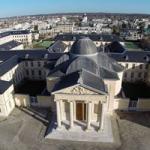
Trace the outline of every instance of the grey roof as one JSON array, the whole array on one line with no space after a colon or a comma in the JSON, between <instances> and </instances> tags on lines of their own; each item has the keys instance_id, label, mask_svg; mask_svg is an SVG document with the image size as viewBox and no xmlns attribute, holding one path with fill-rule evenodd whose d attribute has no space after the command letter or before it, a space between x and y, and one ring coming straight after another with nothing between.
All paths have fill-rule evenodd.
<instances>
[{"instance_id":1,"label":"grey roof","mask_svg":"<svg viewBox=\"0 0 150 150\"><path fill-rule=\"evenodd\" d=\"M53 92L55 92L62 89L73 86L74 85L78 84L83 87L90 90L97 92L95 93L103 94L107 94L107 88L106 88L104 83L103 80L91 73L83 69L79 72L75 72L66 76L62 77L62 79L57 83L53 89L52 93Z\"/></svg>"},{"instance_id":2,"label":"grey roof","mask_svg":"<svg viewBox=\"0 0 150 150\"><path fill-rule=\"evenodd\" d=\"M76 59L75 57L69 65L66 71L66 74L69 74L74 72L79 71L83 68L87 70L96 74L98 69L98 67L96 63L91 59L87 57L76 57Z\"/></svg>"},{"instance_id":3,"label":"grey roof","mask_svg":"<svg viewBox=\"0 0 150 150\"><path fill-rule=\"evenodd\" d=\"M12 84L11 80L10 82L8 81L6 81L0 80L0 94L3 94Z\"/></svg>"},{"instance_id":4,"label":"grey roof","mask_svg":"<svg viewBox=\"0 0 150 150\"><path fill-rule=\"evenodd\" d=\"M28 30L15 30L13 31L8 31L0 33L0 38L2 38L10 35L14 35L25 34L29 34L31 32Z\"/></svg>"},{"instance_id":5,"label":"grey roof","mask_svg":"<svg viewBox=\"0 0 150 150\"><path fill-rule=\"evenodd\" d=\"M71 51L67 54L64 54L56 63L55 67L51 72L50 70L49 76L53 76L56 72L57 77L59 77L60 81L58 82L53 90L53 91L57 91L68 86L71 86L77 84L77 83L86 88L94 91L101 94L106 94L107 92L104 82L104 79L115 80L119 80L118 73L119 72L123 71L124 68L106 54L105 54L101 52L97 53L97 52L92 55L85 55L85 47L89 44L87 39L86 38L87 42L82 42L78 45L80 45L80 55L72 55L73 48L77 48L73 46ZM90 49L94 48L90 45ZM82 47L84 52L83 54L82 52ZM90 44L92 42L90 39ZM86 54L90 54L88 53L86 52ZM92 45L94 44L93 42Z\"/></svg>"},{"instance_id":6,"label":"grey roof","mask_svg":"<svg viewBox=\"0 0 150 150\"><path fill-rule=\"evenodd\" d=\"M53 40L55 41L59 40L66 41L73 41L81 39L81 37L88 37L93 41L105 41L109 42L118 41L123 42L124 40L118 36L114 35L106 34L73 34L67 33L69 34L61 34L56 36Z\"/></svg>"},{"instance_id":7,"label":"grey roof","mask_svg":"<svg viewBox=\"0 0 150 150\"><path fill-rule=\"evenodd\" d=\"M126 51L123 53L108 53L109 56L119 62L136 62L141 63L139 62L144 63L150 63L150 51Z\"/></svg>"},{"instance_id":8,"label":"grey roof","mask_svg":"<svg viewBox=\"0 0 150 150\"><path fill-rule=\"evenodd\" d=\"M84 55L90 54L94 54L97 53L97 47L96 46L91 39L87 38L82 38L78 40L77 40L74 42L70 51L71 54Z\"/></svg>"},{"instance_id":9,"label":"grey roof","mask_svg":"<svg viewBox=\"0 0 150 150\"><path fill-rule=\"evenodd\" d=\"M67 46L65 43L59 40L57 41L52 45L48 48L48 51L52 53L62 53L66 50Z\"/></svg>"},{"instance_id":10,"label":"grey roof","mask_svg":"<svg viewBox=\"0 0 150 150\"><path fill-rule=\"evenodd\" d=\"M88 71L84 70L82 70L81 75L80 73L81 79L79 80L79 84L80 82L81 86L85 86L84 87L94 91L101 94L106 94L108 93L107 88L104 83L103 79Z\"/></svg>"},{"instance_id":11,"label":"grey roof","mask_svg":"<svg viewBox=\"0 0 150 150\"><path fill-rule=\"evenodd\" d=\"M121 53L125 52L125 48L117 41L115 41L111 43L107 46L106 45L105 52L116 53Z\"/></svg>"},{"instance_id":12,"label":"grey roof","mask_svg":"<svg viewBox=\"0 0 150 150\"><path fill-rule=\"evenodd\" d=\"M97 53L93 55L72 55L72 51L71 50L68 54L64 54L56 63L54 70L52 70L49 74L50 77L51 73L53 73L59 71L61 71L66 75L70 74L74 72L80 71L83 69L84 69L93 73L101 78L106 79L110 79L117 80L119 79L117 73L123 71L124 68L120 65L113 59L109 57L108 56L108 55L102 52ZM88 46L88 43L81 42L81 47L83 47L82 44L85 45L87 44ZM92 42L91 39L90 42ZM94 44L93 42L92 44ZM73 50L73 47L72 48Z\"/></svg>"},{"instance_id":13,"label":"grey roof","mask_svg":"<svg viewBox=\"0 0 150 150\"><path fill-rule=\"evenodd\" d=\"M0 64L0 76L4 74L10 70L12 68L18 64L18 56L15 55L13 56L7 60L1 63Z\"/></svg>"},{"instance_id":14,"label":"grey roof","mask_svg":"<svg viewBox=\"0 0 150 150\"><path fill-rule=\"evenodd\" d=\"M3 60L4 61L11 57L15 55L17 55L19 59L27 59L25 60L32 59L30 60L35 59L33 60L39 59L54 60L56 60L64 54L60 53L49 53L47 50L43 49L39 50L33 49L35 50L31 49L33 50L18 50L14 51L16 50L10 51L0 51L0 60Z\"/></svg>"},{"instance_id":15,"label":"grey roof","mask_svg":"<svg viewBox=\"0 0 150 150\"><path fill-rule=\"evenodd\" d=\"M22 44L23 43L18 42L13 40L13 41L8 42L4 44L0 45L0 51L5 51L10 50Z\"/></svg>"}]
</instances>

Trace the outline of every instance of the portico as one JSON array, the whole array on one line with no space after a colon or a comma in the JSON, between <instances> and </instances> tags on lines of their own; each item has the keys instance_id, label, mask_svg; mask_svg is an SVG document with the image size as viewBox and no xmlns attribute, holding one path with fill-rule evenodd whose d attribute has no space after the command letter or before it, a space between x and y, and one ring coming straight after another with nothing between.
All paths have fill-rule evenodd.
<instances>
[{"instance_id":1,"label":"portico","mask_svg":"<svg viewBox=\"0 0 150 150\"><path fill-rule=\"evenodd\" d=\"M82 129L87 131L90 130L102 131L103 130L104 118L104 113L108 112L106 110L107 104L106 102L107 96L103 95L99 95L95 93L96 94L90 95L92 94L87 95L81 94L72 94L72 95L64 93L63 94L58 93L56 94L55 94L57 121L57 128L60 129L65 127L67 130L71 130L78 126L79 127L83 128Z\"/></svg>"}]
</instances>

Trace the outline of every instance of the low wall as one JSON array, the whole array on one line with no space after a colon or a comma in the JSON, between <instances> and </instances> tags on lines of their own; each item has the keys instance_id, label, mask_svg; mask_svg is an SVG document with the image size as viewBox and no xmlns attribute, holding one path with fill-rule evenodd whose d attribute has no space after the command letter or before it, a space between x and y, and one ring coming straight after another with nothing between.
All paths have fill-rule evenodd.
<instances>
[{"instance_id":1,"label":"low wall","mask_svg":"<svg viewBox=\"0 0 150 150\"><path fill-rule=\"evenodd\" d=\"M21 94L16 94L14 95L15 101L15 105L18 107L30 107L31 105L37 107L46 107L44 108L52 107L50 108L55 109L55 103L53 99L53 96L37 96L36 99L37 97L37 102L33 103L30 102L30 97L29 95Z\"/></svg>"},{"instance_id":2,"label":"low wall","mask_svg":"<svg viewBox=\"0 0 150 150\"><path fill-rule=\"evenodd\" d=\"M125 98L121 98L119 99L115 99L114 108L114 109L121 110L128 110L129 109L128 105L129 106L130 99ZM150 99L139 98L137 102L136 111L150 111Z\"/></svg>"},{"instance_id":3,"label":"low wall","mask_svg":"<svg viewBox=\"0 0 150 150\"><path fill-rule=\"evenodd\" d=\"M130 100L127 98L117 98L119 99L115 99L114 105L114 109L121 110L128 110L129 102Z\"/></svg>"},{"instance_id":4,"label":"low wall","mask_svg":"<svg viewBox=\"0 0 150 150\"><path fill-rule=\"evenodd\" d=\"M150 111L150 99L138 99L137 108L137 110L142 111Z\"/></svg>"},{"instance_id":5,"label":"low wall","mask_svg":"<svg viewBox=\"0 0 150 150\"><path fill-rule=\"evenodd\" d=\"M37 96L37 102L38 100L37 106L40 107L52 107L52 109L55 105L55 103L53 99L53 96Z\"/></svg>"},{"instance_id":6,"label":"low wall","mask_svg":"<svg viewBox=\"0 0 150 150\"><path fill-rule=\"evenodd\" d=\"M16 106L21 107L30 107L30 96L29 95L21 94L15 94L14 97Z\"/></svg>"}]
</instances>

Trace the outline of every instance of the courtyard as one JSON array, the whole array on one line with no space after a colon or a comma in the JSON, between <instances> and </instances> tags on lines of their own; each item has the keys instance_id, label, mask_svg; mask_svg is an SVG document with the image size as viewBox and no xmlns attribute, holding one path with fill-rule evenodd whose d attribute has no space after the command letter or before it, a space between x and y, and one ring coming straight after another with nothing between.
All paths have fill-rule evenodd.
<instances>
[{"instance_id":1,"label":"courtyard","mask_svg":"<svg viewBox=\"0 0 150 150\"><path fill-rule=\"evenodd\" d=\"M36 96L41 94L46 87L46 83L45 81L37 80L24 80L24 81L20 83L16 88L15 86L15 93L22 94L29 94L31 96Z\"/></svg>"},{"instance_id":2,"label":"courtyard","mask_svg":"<svg viewBox=\"0 0 150 150\"><path fill-rule=\"evenodd\" d=\"M136 100L139 98L150 98L150 91L149 93L150 89L150 86L143 82L138 82L132 83L128 82L124 82L122 85L123 90L125 94L125 96L131 99Z\"/></svg>"},{"instance_id":3,"label":"courtyard","mask_svg":"<svg viewBox=\"0 0 150 150\"><path fill-rule=\"evenodd\" d=\"M7 118L0 118L0 150L56 150L84 150L82 149L91 150L146 150L150 150L150 145L149 141L150 137L150 112L142 113L115 112L114 117L117 121L119 129L121 141L122 145L118 148L114 145L108 143L104 143L76 142L56 140L47 140L44 138L47 127L51 118L51 111L48 109L31 108L27 109L24 108L20 110L16 108L11 115Z\"/></svg>"}]
</instances>

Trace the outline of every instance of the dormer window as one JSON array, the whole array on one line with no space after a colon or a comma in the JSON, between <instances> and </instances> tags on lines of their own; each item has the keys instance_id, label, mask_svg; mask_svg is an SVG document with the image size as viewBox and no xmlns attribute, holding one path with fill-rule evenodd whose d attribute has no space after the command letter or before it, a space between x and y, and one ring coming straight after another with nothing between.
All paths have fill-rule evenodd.
<instances>
[{"instance_id":1,"label":"dormer window","mask_svg":"<svg viewBox=\"0 0 150 150\"><path fill-rule=\"evenodd\" d=\"M29 58L29 54L26 54L25 57L25 59L28 59Z\"/></svg>"},{"instance_id":2,"label":"dormer window","mask_svg":"<svg viewBox=\"0 0 150 150\"><path fill-rule=\"evenodd\" d=\"M48 58L48 54L45 54L44 57L44 59L47 59Z\"/></svg>"},{"instance_id":3,"label":"dormer window","mask_svg":"<svg viewBox=\"0 0 150 150\"><path fill-rule=\"evenodd\" d=\"M146 56L145 58L146 62L149 62L150 60L149 56Z\"/></svg>"},{"instance_id":4,"label":"dormer window","mask_svg":"<svg viewBox=\"0 0 150 150\"><path fill-rule=\"evenodd\" d=\"M126 61L130 59L129 58L126 54L126 56L124 56L124 58Z\"/></svg>"}]
</instances>

